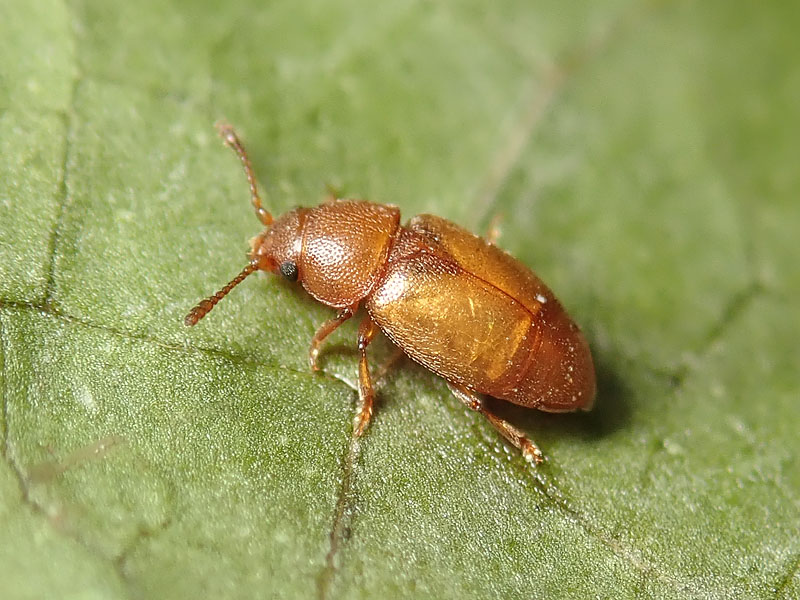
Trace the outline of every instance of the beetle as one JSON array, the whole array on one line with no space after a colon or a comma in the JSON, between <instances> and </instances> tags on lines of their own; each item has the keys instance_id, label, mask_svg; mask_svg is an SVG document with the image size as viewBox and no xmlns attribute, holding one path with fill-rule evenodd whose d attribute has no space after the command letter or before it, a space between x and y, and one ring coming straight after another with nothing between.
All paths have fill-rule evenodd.
<instances>
[{"instance_id":1,"label":"beetle","mask_svg":"<svg viewBox=\"0 0 800 600\"><path fill-rule=\"evenodd\" d=\"M357 336L359 408L354 421L353 436L362 436L372 416L374 396L366 350L379 329L411 359L443 378L459 401L481 414L532 463L541 463L544 455L533 441L486 406L484 395L551 413L591 409L596 391L595 372L589 347L581 332L546 285L532 271L497 246L440 217L420 214L401 226L398 207L356 200L334 198L314 208L295 208L276 219L262 206L252 165L241 142L231 125L223 123L216 125L223 141L237 153L249 183L252 207L265 229L252 240L248 263L238 275L215 294L199 302L185 317L185 326L193 326L246 277L261 269L300 283L313 298L339 312L321 325L310 341L309 361L312 371L318 370L317 360L323 341L362 306L367 311L359 326Z\"/></svg>"}]
</instances>

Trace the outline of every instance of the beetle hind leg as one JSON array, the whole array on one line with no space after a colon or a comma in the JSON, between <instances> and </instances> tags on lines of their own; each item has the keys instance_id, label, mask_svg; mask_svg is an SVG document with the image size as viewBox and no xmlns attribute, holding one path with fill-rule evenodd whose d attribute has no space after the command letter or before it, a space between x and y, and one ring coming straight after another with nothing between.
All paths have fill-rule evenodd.
<instances>
[{"instance_id":1,"label":"beetle hind leg","mask_svg":"<svg viewBox=\"0 0 800 600\"><path fill-rule=\"evenodd\" d=\"M483 414L496 429L511 443L521 451L523 456L528 463L541 464L544 460L543 454L537 445L526 436L523 432L495 414L486 408L483 398L474 392L458 384L448 382L448 386L456 397L469 408Z\"/></svg>"}]
</instances>

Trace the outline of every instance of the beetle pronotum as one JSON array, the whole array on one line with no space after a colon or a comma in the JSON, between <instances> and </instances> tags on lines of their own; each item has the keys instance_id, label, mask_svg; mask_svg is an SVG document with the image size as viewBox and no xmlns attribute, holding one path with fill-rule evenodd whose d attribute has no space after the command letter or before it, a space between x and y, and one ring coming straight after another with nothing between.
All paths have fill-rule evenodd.
<instances>
[{"instance_id":1,"label":"beetle pronotum","mask_svg":"<svg viewBox=\"0 0 800 600\"><path fill-rule=\"evenodd\" d=\"M265 229L252 240L249 264L217 293L197 304L184 319L187 326L193 326L236 286L256 270L270 271L299 282L314 299L339 310L336 316L322 324L312 338L309 351L309 364L314 371L322 342L362 306L367 310L358 329L360 407L354 421L354 436L364 433L372 414L374 392L368 367L367 348L379 328L409 357L445 379L455 396L470 408L483 414L506 439L520 449L528 462L542 462L542 451L519 430L486 408L482 394L551 413L590 409L595 395L595 372L587 341L547 286L527 267L491 243L440 217L421 214L402 226L398 207L354 200L333 200L312 208L296 208L275 219L262 205L251 163L233 127L221 123L218 133L240 158L249 183L253 208Z\"/></svg>"}]
</instances>

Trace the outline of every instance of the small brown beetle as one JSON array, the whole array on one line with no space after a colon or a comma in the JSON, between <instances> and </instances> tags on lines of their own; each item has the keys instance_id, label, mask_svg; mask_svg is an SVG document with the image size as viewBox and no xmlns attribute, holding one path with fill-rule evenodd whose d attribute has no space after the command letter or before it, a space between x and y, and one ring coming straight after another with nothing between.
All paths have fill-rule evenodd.
<instances>
[{"instance_id":1,"label":"small brown beetle","mask_svg":"<svg viewBox=\"0 0 800 600\"><path fill-rule=\"evenodd\" d=\"M312 370L317 370L316 361L322 342L363 304L367 312L358 330L360 410L354 420L354 436L361 436L370 421L374 395L365 351L379 328L409 357L445 379L455 396L470 408L483 414L500 433L520 450L529 462L539 463L544 459L538 447L516 428L487 409L481 394L552 413L591 409L595 394L595 371L587 342L549 289L529 269L491 243L440 217L420 214L402 227L398 207L353 200L334 200L313 208L295 208L276 220L262 206L250 160L232 127L223 123L217 127L226 144L236 152L244 166L256 214L266 229L251 241L250 264L216 294L200 302L186 315L185 324L192 327L249 274L262 269L301 283L307 292L324 304L340 310L336 316L321 325L311 340L309 359Z\"/></svg>"}]
</instances>

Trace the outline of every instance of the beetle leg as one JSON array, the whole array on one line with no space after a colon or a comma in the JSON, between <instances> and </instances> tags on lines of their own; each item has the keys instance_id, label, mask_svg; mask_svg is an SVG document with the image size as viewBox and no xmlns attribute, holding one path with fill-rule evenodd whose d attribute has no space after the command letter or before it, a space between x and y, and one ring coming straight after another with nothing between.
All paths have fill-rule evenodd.
<instances>
[{"instance_id":1,"label":"beetle leg","mask_svg":"<svg viewBox=\"0 0 800 600\"><path fill-rule=\"evenodd\" d=\"M485 407L483 398L474 392L458 384L448 382L448 386L456 397L471 409L483 414L489 421L504 437L521 451L525 460L531 463L540 464L544 461L543 454L536 444L527 438L524 433L503 419L494 414Z\"/></svg>"},{"instance_id":2,"label":"beetle leg","mask_svg":"<svg viewBox=\"0 0 800 600\"><path fill-rule=\"evenodd\" d=\"M356 307L345 307L333 318L323 323L318 329L312 338L309 351L309 361L312 371L318 371L317 360L321 345L325 339L343 323L354 315Z\"/></svg>"},{"instance_id":3,"label":"beetle leg","mask_svg":"<svg viewBox=\"0 0 800 600\"><path fill-rule=\"evenodd\" d=\"M368 424L372 415L374 396L374 390L370 376L366 351L367 347L374 337L377 331L377 328L369 316L366 314L359 327L358 336L358 349L360 354L359 363L359 394L360 406L358 415L354 418L354 436L358 437L362 435Z\"/></svg>"}]
</instances>

